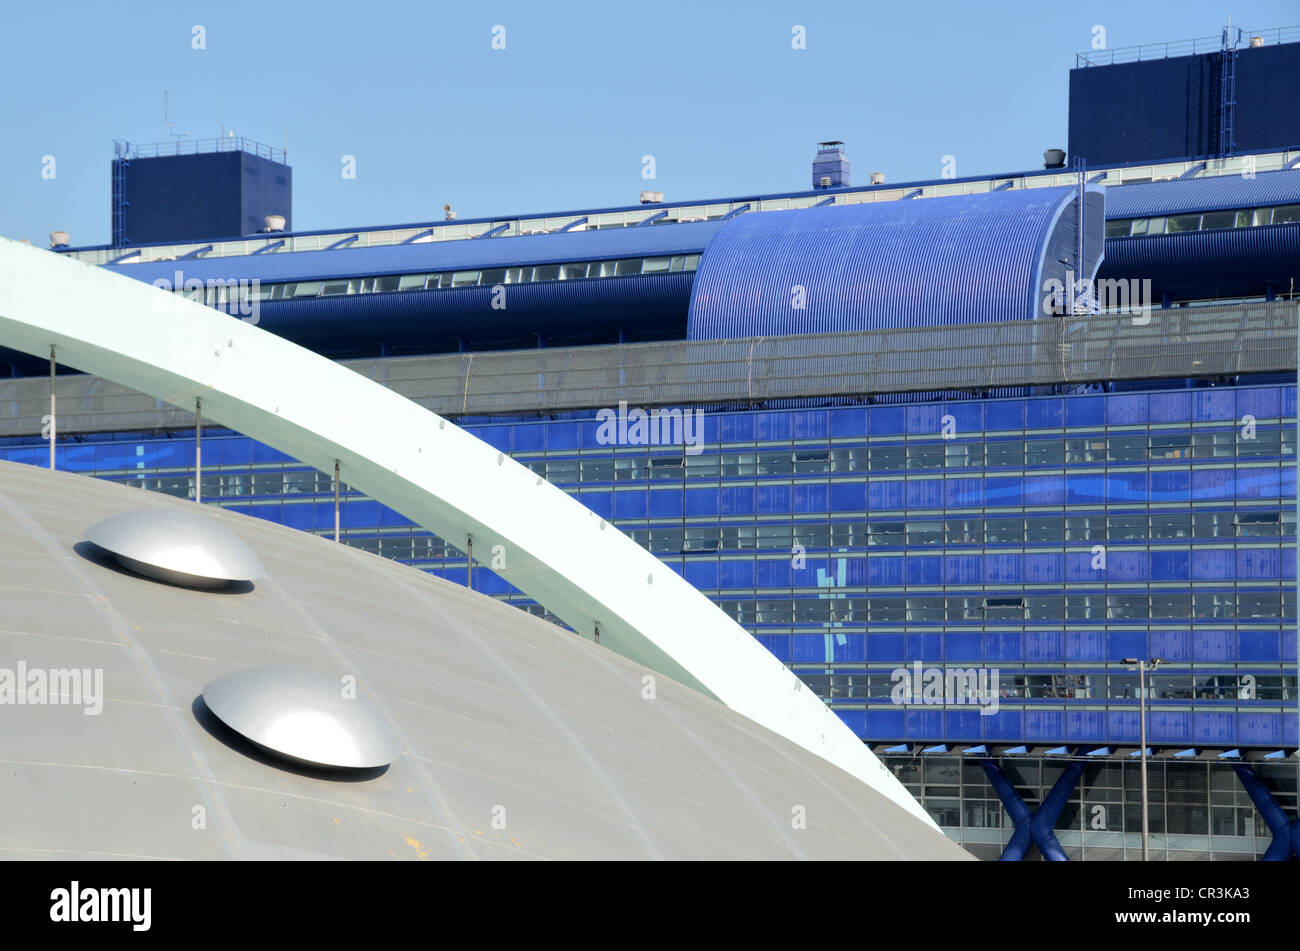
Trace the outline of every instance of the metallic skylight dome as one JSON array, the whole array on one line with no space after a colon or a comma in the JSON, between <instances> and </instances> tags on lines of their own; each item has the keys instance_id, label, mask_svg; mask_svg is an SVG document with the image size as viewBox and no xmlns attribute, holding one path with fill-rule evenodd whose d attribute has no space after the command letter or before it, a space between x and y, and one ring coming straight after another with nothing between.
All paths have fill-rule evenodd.
<instances>
[{"instance_id":1,"label":"metallic skylight dome","mask_svg":"<svg viewBox=\"0 0 1300 951\"><path fill-rule=\"evenodd\" d=\"M264 569L256 556L241 539L224 526L196 511L156 509L142 509L117 514L95 524L86 533L87 539L110 553L127 568L144 575L187 587L216 588L235 582L250 582L263 576Z\"/></svg>"},{"instance_id":2,"label":"metallic skylight dome","mask_svg":"<svg viewBox=\"0 0 1300 951\"><path fill-rule=\"evenodd\" d=\"M248 668L214 679L203 688L202 698L212 713L233 730L265 749L297 761L328 767L373 768L388 765L400 755L400 746L385 719L368 697L356 691L355 680L299 665L270 664Z\"/></svg>"}]
</instances>

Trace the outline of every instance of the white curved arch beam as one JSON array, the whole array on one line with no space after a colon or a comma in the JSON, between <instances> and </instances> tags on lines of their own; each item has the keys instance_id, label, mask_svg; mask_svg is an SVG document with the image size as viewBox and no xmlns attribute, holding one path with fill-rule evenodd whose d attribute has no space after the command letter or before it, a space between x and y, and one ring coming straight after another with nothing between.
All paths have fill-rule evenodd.
<instances>
[{"instance_id":1,"label":"white curved arch beam","mask_svg":"<svg viewBox=\"0 0 1300 951\"><path fill-rule=\"evenodd\" d=\"M200 397L204 416L329 473L338 459L346 482L442 537L458 543L470 536L481 560L503 555L505 564L494 571L588 637L598 623L602 645L699 690L858 777L937 829L936 825L896 778L817 696L742 628L676 573L570 496L489 445L374 381L246 322L137 281L54 253L0 238L0 345L46 358L54 346L58 361L191 410Z\"/></svg>"}]
</instances>

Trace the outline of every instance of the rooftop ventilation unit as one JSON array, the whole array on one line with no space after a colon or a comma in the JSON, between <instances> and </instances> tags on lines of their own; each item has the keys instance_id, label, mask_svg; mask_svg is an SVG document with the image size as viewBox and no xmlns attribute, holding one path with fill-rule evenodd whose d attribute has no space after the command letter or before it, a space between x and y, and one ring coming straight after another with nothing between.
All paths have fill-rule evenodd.
<instances>
[{"instance_id":1,"label":"rooftop ventilation unit","mask_svg":"<svg viewBox=\"0 0 1300 951\"><path fill-rule=\"evenodd\" d=\"M263 233L277 232L281 232L285 231L286 221L285 215L272 215L264 216L264 226Z\"/></svg>"},{"instance_id":2,"label":"rooftop ventilation unit","mask_svg":"<svg viewBox=\"0 0 1300 951\"><path fill-rule=\"evenodd\" d=\"M1261 48L1264 44L1263 36L1252 36L1250 40L1250 48Z\"/></svg>"},{"instance_id":3,"label":"rooftop ventilation unit","mask_svg":"<svg viewBox=\"0 0 1300 951\"><path fill-rule=\"evenodd\" d=\"M846 187L850 185L850 164L844 149L844 143L837 140L818 143L818 151L812 166L812 183L815 190L833 187Z\"/></svg>"},{"instance_id":4,"label":"rooftop ventilation unit","mask_svg":"<svg viewBox=\"0 0 1300 951\"><path fill-rule=\"evenodd\" d=\"M50 248L68 247L69 243L69 236L66 231L58 230L50 231Z\"/></svg>"},{"instance_id":5,"label":"rooftop ventilation unit","mask_svg":"<svg viewBox=\"0 0 1300 951\"><path fill-rule=\"evenodd\" d=\"M665 200L662 192L644 190L640 192L640 204L661 203Z\"/></svg>"},{"instance_id":6,"label":"rooftop ventilation unit","mask_svg":"<svg viewBox=\"0 0 1300 951\"><path fill-rule=\"evenodd\" d=\"M159 509L144 509L120 513L102 520L86 531L86 539L110 554L127 569L142 575L185 587L211 589L224 587L235 582L251 582L263 576L264 569L256 556L239 537L217 521L200 514Z\"/></svg>"},{"instance_id":7,"label":"rooftop ventilation unit","mask_svg":"<svg viewBox=\"0 0 1300 951\"><path fill-rule=\"evenodd\" d=\"M885 174L882 172L872 172L870 175L870 185L877 185L884 184L885 180Z\"/></svg>"},{"instance_id":8,"label":"rooftop ventilation unit","mask_svg":"<svg viewBox=\"0 0 1300 951\"><path fill-rule=\"evenodd\" d=\"M1064 168L1065 164L1066 154L1065 150L1059 149L1047 149L1043 154L1045 169Z\"/></svg>"},{"instance_id":9,"label":"rooftop ventilation unit","mask_svg":"<svg viewBox=\"0 0 1300 951\"><path fill-rule=\"evenodd\" d=\"M347 679L300 665L264 665L240 670L213 680L203 688L202 697L209 710L227 726L257 746L296 762L332 768L373 769L390 765L402 751L387 721L369 698L348 688Z\"/></svg>"}]
</instances>

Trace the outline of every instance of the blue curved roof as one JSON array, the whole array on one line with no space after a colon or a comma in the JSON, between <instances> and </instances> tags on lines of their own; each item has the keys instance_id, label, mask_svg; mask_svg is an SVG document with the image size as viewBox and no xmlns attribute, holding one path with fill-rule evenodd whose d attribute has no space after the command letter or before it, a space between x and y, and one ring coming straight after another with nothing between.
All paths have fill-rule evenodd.
<instances>
[{"instance_id":1,"label":"blue curved roof","mask_svg":"<svg viewBox=\"0 0 1300 951\"><path fill-rule=\"evenodd\" d=\"M1107 189L1106 216L1112 219L1267 206L1300 202L1300 169L1260 172L1253 179L1236 175L1128 185Z\"/></svg>"},{"instance_id":2,"label":"blue curved roof","mask_svg":"<svg viewBox=\"0 0 1300 951\"><path fill-rule=\"evenodd\" d=\"M534 334L561 346L597 340L679 338L684 334L692 274L688 271L597 279L525 283L509 287L509 307L494 308L491 287L485 286L261 302L259 327L331 356L373 352L387 348L426 353L455 348L458 341L472 349L536 345Z\"/></svg>"},{"instance_id":3,"label":"blue curved roof","mask_svg":"<svg viewBox=\"0 0 1300 951\"><path fill-rule=\"evenodd\" d=\"M148 283L164 278L172 281L175 270L181 270L187 279L256 279L264 283L498 267L662 255L699 253L723 223L713 221L626 228L342 249L330 251L283 252L204 259L108 265L110 269Z\"/></svg>"},{"instance_id":4,"label":"blue curved roof","mask_svg":"<svg viewBox=\"0 0 1300 951\"><path fill-rule=\"evenodd\" d=\"M1283 224L1248 228L1197 231L1155 236L1112 238L1106 241L1107 255L1098 278L1130 279L1137 276L1151 280L1154 297L1201 298L1264 295L1269 290L1287 292L1300 278L1300 224Z\"/></svg>"},{"instance_id":5,"label":"blue curved roof","mask_svg":"<svg viewBox=\"0 0 1300 951\"><path fill-rule=\"evenodd\" d=\"M1077 189L1063 187L1003 191L985 194L826 207L745 215L727 222L706 248L697 270L688 319L688 338L707 339L955 324L1036 317L1048 277L1064 278L1065 260L1074 260ZM1098 187L1088 188L1087 275L1094 274L1102 252L1104 192Z\"/></svg>"}]
</instances>

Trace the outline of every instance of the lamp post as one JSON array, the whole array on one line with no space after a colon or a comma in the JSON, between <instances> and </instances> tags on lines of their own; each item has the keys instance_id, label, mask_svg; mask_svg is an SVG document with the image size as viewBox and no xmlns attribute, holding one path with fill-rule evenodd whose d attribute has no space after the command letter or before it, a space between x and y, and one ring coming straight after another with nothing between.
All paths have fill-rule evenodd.
<instances>
[{"instance_id":1,"label":"lamp post","mask_svg":"<svg viewBox=\"0 0 1300 951\"><path fill-rule=\"evenodd\" d=\"M1148 669L1154 671L1160 664L1165 662L1165 658L1154 658L1148 662L1135 658L1123 658L1121 663L1130 667L1136 666L1139 673L1140 732L1142 840L1142 857L1144 862L1149 860L1148 784L1147 779L1147 740L1146 735L1145 674Z\"/></svg>"}]
</instances>

